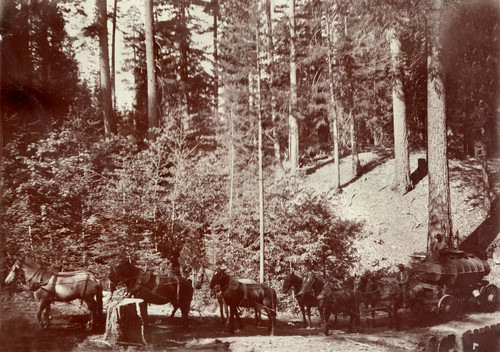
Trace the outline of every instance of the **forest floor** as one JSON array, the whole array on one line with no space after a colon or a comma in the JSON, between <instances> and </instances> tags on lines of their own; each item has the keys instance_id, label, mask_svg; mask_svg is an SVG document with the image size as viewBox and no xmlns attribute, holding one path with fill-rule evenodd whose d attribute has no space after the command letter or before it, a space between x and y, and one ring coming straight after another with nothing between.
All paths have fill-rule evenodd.
<instances>
[{"instance_id":1,"label":"forest floor","mask_svg":"<svg viewBox=\"0 0 500 352\"><path fill-rule=\"evenodd\" d=\"M299 316L279 311L275 338L267 336L267 319L259 326L255 326L249 317L245 318L245 328L231 336L220 322L214 305L203 308L197 303L191 314L189 331L182 331L179 317L169 320L170 306L148 306L150 325L147 330L148 346L111 346L103 340L103 330L90 334L83 329L86 317L78 301L70 305L63 303L53 303L53 319L51 328L46 331L40 330L36 323L36 303L29 292L15 293L0 292L0 351L163 351L172 349L182 351L328 351L333 350L354 351L425 351L432 337L463 332L500 322L500 312L490 313L468 313L459 319L441 325L434 319L427 325L415 327L410 313L402 309L402 331L396 331L390 328L385 313L376 316L377 327L367 327L363 322L361 330L351 333L347 332L347 319L339 316L339 323L327 337L319 335L319 318L315 315L312 329L302 328ZM350 157L343 158L340 166L342 193L335 195L331 193L331 179L333 164L330 159L325 159L305 171L305 183L319 193L328 194L337 214L344 218L356 219L364 223L365 233L354 243L361 260L355 271L385 267L408 262L413 252L426 252L427 224L427 176L417 181L413 190L402 196L390 189L394 167L391 151L379 150L359 154L365 174L354 180L350 172ZM454 231L458 231L461 241L485 221L486 215L482 206L482 175L479 161L474 159L462 160L450 160L451 203ZM500 257L497 251L490 261L492 271L487 279L500 286ZM498 194L500 183L500 161L496 159L489 164L490 179ZM411 157L411 171L417 170L418 158L425 158L424 154L414 153Z\"/></svg>"},{"instance_id":2,"label":"forest floor","mask_svg":"<svg viewBox=\"0 0 500 352\"><path fill-rule=\"evenodd\" d=\"M54 303L52 308L53 318L49 330L41 330L36 323L36 302L26 294L14 297L0 296L0 305L2 309L0 320L0 352L23 351L50 352L55 351L82 352L127 351L150 352L174 350L179 351L223 351L246 352L274 351L279 352L334 351L359 352L364 351L383 352L418 351L431 351L435 339L451 334L459 334L488 325L498 324L500 320L500 312L490 313L469 313L456 320L441 324L437 323L435 318L428 323L417 327L408 310L401 310L401 330L397 331L390 327L386 313L377 314L375 318L375 327L367 325L363 317L361 327L348 333L348 318L340 316L336 326L330 326L330 336L323 336L320 332L320 321L317 315L313 315L313 328L304 328L299 317L279 312L275 337L268 336L268 321L266 317L257 327L250 312L243 312L244 328L231 335L222 323L214 307L208 307L201 312L191 312L189 330L182 329L180 313L173 319L169 318L171 307L148 305L148 326L145 333L147 345L111 345L104 340L103 330L91 333L85 332L86 315L78 304Z\"/></svg>"}]
</instances>

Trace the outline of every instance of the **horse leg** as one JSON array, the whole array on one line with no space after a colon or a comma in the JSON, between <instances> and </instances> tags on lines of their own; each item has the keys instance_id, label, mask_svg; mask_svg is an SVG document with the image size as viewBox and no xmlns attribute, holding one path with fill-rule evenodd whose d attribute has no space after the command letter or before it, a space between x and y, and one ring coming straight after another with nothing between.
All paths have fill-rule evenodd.
<instances>
[{"instance_id":1,"label":"horse leg","mask_svg":"<svg viewBox=\"0 0 500 352\"><path fill-rule=\"evenodd\" d=\"M86 329L89 331L93 330L95 327L95 319L97 311L97 303L94 299L93 297L85 299L84 300L87 306L89 313L89 321L88 321Z\"/></svg>"},{"instance_id":2,"label":"horse leg","mask_svg":"<svg viewBox=\"0 0 500 352\"><path fill-rule=\"evenodd\" d=\"M270 336L274 336L275 332L276 313L276 312L271 309L267 309L266 307L266 313L269 319L270 325L269 330Z\"/></svg>"},{"instance_id":3,"label":"horse leg","mask_svg":"<svg viewBox=\"0 0 500 352\"><path fill-rule=\"evenodd\" d=\"M226 311L226 316L230 317L229 316L227 312L227 306L222 297L221 295L218 299L219 303L220 312L221 322L224 326L225 323L224 310L225 307Z\"/></svg>"},{"instance_id":4,"label":"horse leg","mask_svg":"<svg viewBox=\"0 0 500 352\"><path fill-rule=\"evenodd\" d=\"M50 324L50 304L51 304L50 300L46 300L42 299L40 302L39 309L37 316L38 321L42 329L44 329L44 330L48 328Z\"/></svg>"},{"instance_id":5,"label":"horse leg","mask_svg":"<svg viewBox=\"0 0 500 352\"><path fill-rule=\"evenodd\" d=\"M323 333L326 337L329 333L328 328L328 324L331 313L330 309L326 308L323 311L323 318L322 323Z\"/></svg>"},{"instance_id":6,"label":"horse leg","mask_svg":"<svg viewBox=\"0 0 500 352\"><path fill-rule=\"evenodd\" d=\"M38 322L43 330L48 329L50 322L51 317L50 310L50 300L46 300L42 299L40 302L40 306L38 309L38 315L37 313Z\"/></svg>"},{"instance_id":7,"label":"horse leg","mask_svg":"<svg viewBox=\"0 0 500 352\"><path fill-rule=\"evenodd\" d=\"M396 304L394 304L393 311L393 316L395 324L396 330L399 331L400 331L400 325L398 313L398 308Z\"/></svg>"},{"instance_id":8,"label":"horse leg","mask_svg":"<svg viewBox=\"0 0 500 352\"><path fill-rule=\"evenodd\" d=\"M243 328L243 322L241 318L242 310L243 309L238 309L238 306L235 306L235 313L237 324L237 330L242 330Z\"/></svg>"},{"instance_id":9,"label":"horse leg","mask_svg":"<svg viewBox=\"0 0 500 352\"><path fill-rule=\"evenodd\" d=\"M304 315L304 326L305 326L309 328L313 327L312 326L311 315L311 306L309 306L304 310L307 310L307 316L308 322L306 322L306 316ZM304 314L304 312L303 310L302 314Z\"/></svg>"},{"instance_id":10,"label":"horse leg","mask_svg":"<svg viewBox=\"0 0 500 352\"><path fill-rule=\"evenodd\" d=\"M188 328L189 306L188 304L186 308L186 306L182 306L180 307L182 318L183 328L186 329Z\"/></svg>"},{"instance_id":11,"label":"horse leg","mask_svg":"<svg viewBox=\"0 0 500 352\"><path fill-rule=\"evenodd\" d=\"M350 317L349 328L349 332L353 332L354 326L356 319L356 312L353 310L352 310L349 315Z\"/></svg>"},{"instance_id":12,"label":"horse leg","mask_svg":"<svg viewBox=\"0 0 500 352\"><path fill-rule=\"evenodd\" d=\"M367 317L368 319L371 314L371 320L370 318L371 324L371 326L374 327L376 326L375 319L375 309L374 305L370 304L368 306L370 311L368 316Z\"/></svg>"},{"instance_id":13,"label":"horse leg","mask_svg":"<svg viewBox=\"0 0 500 352\"><path fill-rule=\"evenodd\" d=\"M228 308L230 308L229 321L229 330L230 334L234 334L234 317L236 313L236 307L232 305Z\"/></svg>"},{"instance_id":14,"label":"horse leg","mask_svg":"<svg viewBox=\"0 0 500 352\"><path fill-rule=\"evenodd\" d=\"M362 326L361 325L361 320L360 307L358 302L356 302L355 305L355 322L358 327Z\"/></svg>"},{"instance_id":15,"label":"horse leg","mask_svg":"<svg viewBox=\"0 0 500 352\"><path fill-rule=\"evenodd\" d=\"M261 312L259 308L258 307L254 307L255 317L255 325L258 326L260 325L261 317Z\"/></svg>"},{"instance_id":16,"label":"horse leg","mask_svg":"<svg viewBox=\"0 0 500 352\"><path fill-rule=\"evenodd\" d=\"M170 316L171 319L175 317L175 314L179 307L177 304L173 303L172 302L173 308L173 310ZM182 309L181 312L182 314Z\"/></svg>"},{"instance_id":17,"label":"horse leg","mask_svg":"<svg viewBox=\"0 0 500 352\"><path fill-rule=\"evenodd\" d=\"M303 320L303 326L306 327L307 327L306 312L306 306L305 308L304 304L299 303L299 306L302 314Z\"/></svg>"}]
</instances>

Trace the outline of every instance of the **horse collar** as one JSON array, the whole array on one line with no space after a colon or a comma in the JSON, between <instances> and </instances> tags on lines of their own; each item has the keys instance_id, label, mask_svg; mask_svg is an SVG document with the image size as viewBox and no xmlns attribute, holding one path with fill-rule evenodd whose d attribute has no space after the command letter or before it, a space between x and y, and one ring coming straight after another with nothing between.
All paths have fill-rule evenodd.
<instances>
[{"instance_id":1,"label":"horse collar","mask_svg":"<svg viewBox=\"0 0 500 352\"><path fill-rule=\"evenodd\" d=\"M238 289L239 285L239 284L238 280L234 279L233 279L229 281L228 286L230 289L234 290ZM246 290L246 286L244 284L244 286Z\"/></svg>"}]
</instances>

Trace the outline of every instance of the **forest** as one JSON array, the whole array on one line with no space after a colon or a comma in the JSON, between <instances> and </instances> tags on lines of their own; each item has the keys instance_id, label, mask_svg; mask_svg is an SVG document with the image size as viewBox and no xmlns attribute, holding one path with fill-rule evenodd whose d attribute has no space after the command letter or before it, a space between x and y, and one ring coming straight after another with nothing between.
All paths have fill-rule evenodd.
<instances>
[{"instance_id":1,"label":"forest","mask_svg":"<svg viewBox=\"0 0 500 352\"><path fill-rule=\"evenodd\" d=\"M427 234L430 243L440 233L450 245L456 241L450 207L449 160L478 159L481 166L480 207L488 214L496 197L488 179L488 160L498 155L499 49L500 6L495 1L435 0L150 0L138 1L8 0L0 3L0 48L1 52L0 133L1 188L0 223L1 277L5 277L15 258L26 254L42 264L61 270L91 269L105 278L109 266L128 256L160 272L172 272L187 276L198 267L224 265L237 273L271 283L292 267L316 271L328 277L344 278L362 258L351 245L359 236L368 236L363 222L341 217L330 195L343 193L341 176L353 180L361 178L367 170L358 154L371 150L387 150L395 163L389 186L394 194L407 194L415 187L409 156L418 151L426 156L418 163L429 182ZM310 172L326 161L333 163L328 192L316 193L302 182ZM124 105L118 77L128 75L128 99ZM128 54L120 63L116 53L120 45ZM350 164L348 174L341 175L340 160ZM83 71L80 55L87 53L87 70ZM75 33L74 21L86 23Z\"/></svg>"}]
</instances>

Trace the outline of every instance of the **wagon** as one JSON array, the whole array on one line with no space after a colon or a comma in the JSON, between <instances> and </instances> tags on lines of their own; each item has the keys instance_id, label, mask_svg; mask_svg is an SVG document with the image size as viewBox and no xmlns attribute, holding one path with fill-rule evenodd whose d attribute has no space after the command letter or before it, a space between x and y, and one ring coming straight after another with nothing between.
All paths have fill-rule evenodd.
<instances>
[{"instance_id":1,"label":"wagon","mask_svg":"<svg viewBox=\"0 0 500 352\"><path fill-rule=\"evenodd\" d=\"M487 261L483 260L472 254L460 250L450 249L442 252L440 262L434 262L424 259L412 265L412 270L415 279L411 289L413 301L412 305L415 313L430 312L436 313L440 319L445 320L453 319L464 307L474 307L484 311L493 311L498 308L498 287L484 279L490 272L490 267Z\"/></svg>"}]
</instances>

